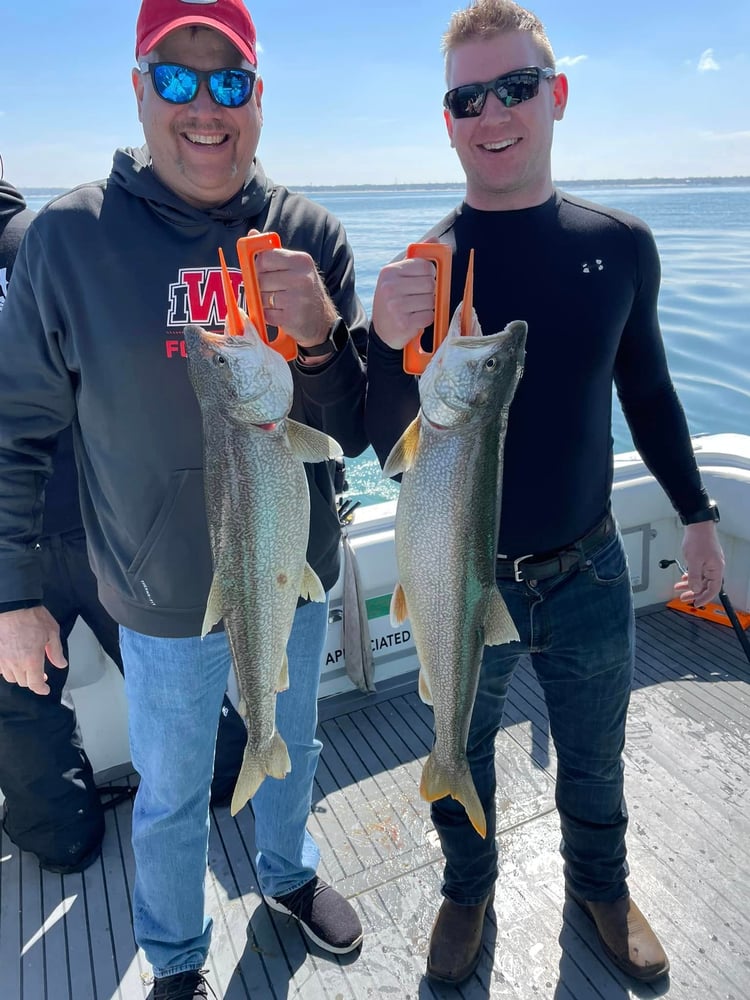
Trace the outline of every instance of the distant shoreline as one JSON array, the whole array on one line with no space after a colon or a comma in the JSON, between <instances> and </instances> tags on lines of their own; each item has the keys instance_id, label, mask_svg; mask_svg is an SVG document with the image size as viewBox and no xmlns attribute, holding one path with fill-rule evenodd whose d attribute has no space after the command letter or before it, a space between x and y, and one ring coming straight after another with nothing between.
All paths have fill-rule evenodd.
<instances>
[{"instance_id":1,"label":"distant shoreline","mask_svg":"<svg viewBox=\"0 0 750 1000\"><path fill-rule=\"evenodd\" d=\"M703 177L654 177L650 178L573 180L554 180L555 185L563 189L571 187L655 187L667 185L687 187L701 185L732 186L743 186L750 185L750 176L721 177L705 176ZM418 183L366 184L308 185L285 184L286 187L299 192L324 191L336 192L353 191L357 192L386 191L463 190L464 182L422 182ZM23 195L36 196L43 194L61 194L71 188L56 187L19 187Z\"/></svg>"}]
</instances>

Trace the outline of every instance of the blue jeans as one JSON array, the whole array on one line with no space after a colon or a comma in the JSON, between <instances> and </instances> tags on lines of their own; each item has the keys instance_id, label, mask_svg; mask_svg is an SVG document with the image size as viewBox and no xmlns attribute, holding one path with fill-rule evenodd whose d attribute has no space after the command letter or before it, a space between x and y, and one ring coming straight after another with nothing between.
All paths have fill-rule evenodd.
<instances>
[{"instance_id":1,"label":"blue jeans","mask_svg":"<svg viewBox=\"0 0 750 1000\"><path fill-rule=\"evenodd\" d=\"M473 905L485 900L497 877L495 741L512 675L520 656L528 653L545 696L551 733L557 753L556 803L560 819L566 882L575 893L588 900L612 900L625 894L627 873L625 838L627 815L623 793L623 752L634 657L634 620L630 579L620 533L604 541L582 567L542 581L497 580L519 634L521 641L485 648L479 684L468 740L468 753L474 781L488 819L487 839L481 838L470 825L463 806L449 797L433 803L432 816L445 855L443 894L458 904Z\"/></svg>"},{"instance_id":2,"label":"blue jeans","mask_svg":"<svg viewBox=\"0 0 750 1000\"><path fill-rule=\"evenodd\" d=\"M120 642L124 662L132 762L141 778L133 812L132 839L136 868L133 902L134 935L159 978L204 967L211 934L211 921L205 914L205 893L209 824L209 797L219 713L232 661L225 633L211 633L204 638L168 639L145 636L121 627ZM282 782L267 777L253 799L261 891L278 896L305 883L315 874L320 852L305 827L310 810L313 779L321 744L315 739L318 689L327 624L327 603L308 603L297 610L288 646L290 689L277 697L277 726L288 746L293 769Z\"/></svg>"}]
</instances>

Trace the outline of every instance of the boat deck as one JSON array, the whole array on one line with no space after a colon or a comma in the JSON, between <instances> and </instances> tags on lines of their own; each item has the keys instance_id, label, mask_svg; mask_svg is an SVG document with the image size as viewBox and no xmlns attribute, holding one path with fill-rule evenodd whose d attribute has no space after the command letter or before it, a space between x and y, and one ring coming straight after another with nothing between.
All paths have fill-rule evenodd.
<instances>
[{"instance_id":1,"label":"boat deck","mask_svg":"<svg viewBox=\"0 0 750 1000\"><path fill-rule=\"evenodd\" d=\"M606 1000L671 995L678 1000L744 1000L750 991L750 777L750 666L732 629L664 609L648 609L638 617L638 656L626 754L631 891L662 937L672 961L672 975L653 986L637 985L615 971L601 955L590 924L575 904L565 902L554 799L555 764L541 692L528 665L517 671L497 748L501 865L493 918L487 921L483 957L476 973L461 989L436 988L423 977L429 931L440 898L441 856L426 805L417 794L422 763L431 743L431 713L416 696L414 676L386 685L374 695L347 695L321 701L322 754L311 823L323 854L321 874L353 900L366 930L362 951L339 959L308 946L294 922L268 910L259 897L254 866L252 811L245 808L234 820L226 808L213 813L207 903L215 923L208 978L217 996L229 1000L416 998ZM0 995L6 1000L142 1000L149 993L150 969L133 941L129 895L134 869L129 837L131 804L125 803L108 813L103 857L82 875L60 876L40 871L33 856L20 853L4 836L0 848Z\"/></svg>"}]
</instances>

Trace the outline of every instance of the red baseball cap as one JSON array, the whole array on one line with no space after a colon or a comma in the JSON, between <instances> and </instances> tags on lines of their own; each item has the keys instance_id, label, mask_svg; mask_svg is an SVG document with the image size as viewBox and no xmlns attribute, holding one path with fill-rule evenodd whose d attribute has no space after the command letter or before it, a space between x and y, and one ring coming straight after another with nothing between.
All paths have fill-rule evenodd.
<instances>
[{"instance_id":1,"label":"red baseball cap","mask_svg":"<svg viewBox=\"0 0 750 1000\"><path fill-rule=\"evenodd\" d=\"M256 45L256 32L250 15L242 0L143 0L136 24L136 58L147 54L170 32L183 26L200 25L215 29L224 35L252 65L257 66Z\"/></svg>"}]
</instances>

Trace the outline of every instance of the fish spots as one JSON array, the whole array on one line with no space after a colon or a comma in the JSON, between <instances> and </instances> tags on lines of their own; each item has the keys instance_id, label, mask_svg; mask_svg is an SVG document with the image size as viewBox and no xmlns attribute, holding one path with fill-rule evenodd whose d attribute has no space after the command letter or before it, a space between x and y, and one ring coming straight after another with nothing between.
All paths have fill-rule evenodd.
<instances>
[{"instance_id":1,"label":"fish spots","mask_svg":"<svg viewBox=\"0 0 750 1000\"><path fill-rule=\"evenodd\" d=\"M283 571L279 571L277 574L276 579L277 586L280 588L284 588L288 584L289 580L287 573Z\"/></svg>"}]
</instances>

